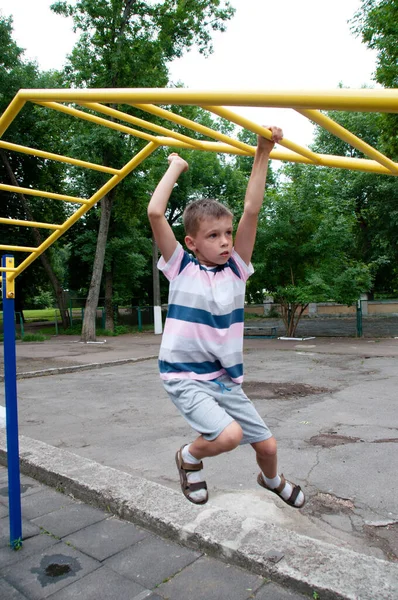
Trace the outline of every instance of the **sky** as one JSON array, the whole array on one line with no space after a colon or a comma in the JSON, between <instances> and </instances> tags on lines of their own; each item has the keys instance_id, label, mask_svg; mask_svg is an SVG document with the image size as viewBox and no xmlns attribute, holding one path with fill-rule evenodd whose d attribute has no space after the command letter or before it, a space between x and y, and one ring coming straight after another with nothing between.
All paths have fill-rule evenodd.
<instances>
[{"instance_id":1,"label":"sky","mask_svg":"<svg viewBox=\"0 0 398 600\"><path fill-rule=\"evenodd\" d=\"M360 0L243 0L231 0L236 12L225 33L216 33L213 38L214 52L208 59L193 50L170 65L171 81L181 81L187 88L210 90L334 90L341 82L345 87L359 88L364 85L376 87L371 75L375 69L375 52L370 50L350 32L349 21L361 5ZM61 69L76 40L71 21L55 14L50 10L51 0L0 0L0 11L7 16L12 15L14 23L14 38L18 45L26 50L24 58L36 60L42 70ZM276 124L282 127L287 138L304 145L311 143L313 128L307 119L289 109L241 108L234 111L262 124Z\"/></svg>"}]
</instances>

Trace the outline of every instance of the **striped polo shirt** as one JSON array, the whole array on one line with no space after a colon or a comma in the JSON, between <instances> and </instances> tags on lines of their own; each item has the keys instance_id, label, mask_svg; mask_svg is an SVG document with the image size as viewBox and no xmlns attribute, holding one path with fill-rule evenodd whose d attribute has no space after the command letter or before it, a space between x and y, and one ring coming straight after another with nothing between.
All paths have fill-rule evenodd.
<instances>
[{"instance_id":1,"label":"striped polo shirt","mask_svg":"<svg viewBox=\"0 0 398 600\"><path fill-rule=\"evenodd\" d=\"M223 265L211 268L200 265L196 258L186 252L179 243L167 264L161 256L158 266L170 282L168 311L159 356L160 377L165 380L187 378L199 380L212 380L223 374L227 374L235 383L243 382L243 347L244 305L246 282L248 278L254 271L252 265L247 266L234 249L230 259Z\"/></svg>"}]
</instances>

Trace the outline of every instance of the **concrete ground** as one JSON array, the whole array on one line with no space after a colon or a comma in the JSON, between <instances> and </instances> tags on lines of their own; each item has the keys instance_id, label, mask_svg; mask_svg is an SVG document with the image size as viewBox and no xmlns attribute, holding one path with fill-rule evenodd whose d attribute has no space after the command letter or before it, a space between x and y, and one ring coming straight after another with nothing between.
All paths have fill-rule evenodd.
<instances>
[{"instance_id":1,"label":"concrete ground","mask_svg":"<svg viewBox=\"0 0 398 600\"><path fill-rule=\"evenodd\" d=\"M210 502L200 510L204 521L210 514L221 515L230 523L240 523L240 534L234 535L233 552L224 535L211 541L235 561L237 547L242 559L242 531L261 529L263 538L251 543L263 545L272 527L272 549L284 555L272 569L277 578L306 584L333 597L374 599L376 581L378 598L398 597L398 500L395 493L398 473L396 404L398 339L316 339L301 342L263 339L246 339L245 344L246 381L244 387L278 440L280 469L305 489L308 498L306 506L298 512L256 485L257 468L251 447L242 447L231 453L205 462L205 473L210 491ZM158 505L163 497L180 498L174 459L175 450L192 439L193 434L165 395L158 376L156 356L160 340L158 336L144 334L114 338L96 344L80 344L77 338L61 336L44 343L17 343L19 412L20 430L27 456L35 456L36 468L44 452L59 456L56 468L45 466L46 472L59 473L62 456L73 456L105 470L106 474L117 472L122 477L131 477L155 487ZM326 547L329 561L342 561L334 575L328 571L316 576L316 565L325 561ZM196 514L179 526L184 539L200 517ZM293 566L286 557L293 545L303 551L293 553L298 563ZM384 584L373 574L369 581L369 563L376 566ZM355 584L348 566L354 558L357 563ZM79 478L80 486L89 486L84 476ZM184 500L183 506L199 510ZM308 555L308 539L313 552Z\"/></svg>"},{"instance_id":2,"label":"concrete ground","mask_svg":"<svg viewBox=\"0 0 398 600\"><path fill-rule=\"evenodd\" d=\"M231 600L305 600L309 597L291 591L261 576L220 561L197 550L188 548L158 536L146 529L115 517L108 511L90 506L25 476L21 478L24 543L21 550L15 552L8 547L7 469L0 466L0 596L2 600L40 600L47 598L54 600L108 600L112 597L116 600L174 600L224 598Z\"/></svg>"}]
</instances>

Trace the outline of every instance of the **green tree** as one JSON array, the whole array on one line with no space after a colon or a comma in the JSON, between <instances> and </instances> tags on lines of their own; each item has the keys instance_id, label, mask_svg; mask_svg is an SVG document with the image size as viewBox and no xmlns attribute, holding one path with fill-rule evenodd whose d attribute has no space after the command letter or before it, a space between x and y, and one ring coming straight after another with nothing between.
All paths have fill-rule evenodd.
<instances>
[{"instance_id":1,"label":"green tree","mask_svg":"<svg viewBox=\"0 0 398 600\"><path fill-rule=\"evenodd\" d=\"M164 87L168 82L167 63L195 45L204 54L211 52L211 35L213 31L222 31L234 12L229 3L221 0L206 0L191 3L181 0L165 0L161 2L130 0L81 0L73 4L66 2L57 2L51 6L56 13L72 17L75 29L80 33L79 39L69 58L65 73L69 85L105 88L110 87ZM103 271L106 248L112 215L113 205L123 201L120 189L116 188L101 199L100 219L96 250L82 331L82 340L87 341L95 339L95 316ZM130 151L130 155L143 147L141 142L129 143L121 136L111 138L108 133L96 132L89 139L91 148L100 149L100 163L111 166ZM108 294L113 285L105 285ZM105 270L105 278L112 275Z\"/></svg>"},{"instance_id":2,"label":"green tree","mask_svg":"<svg viewBox=\"0 0 398 600\"><path fill-rule=\"evenodd\" d=\"M377 52L376 70L374 76L375 80L384 87L393 88L398 88L398 0L362 0L360 8L351 21L352 30L355 35L360 37L367 46ZM398 115L387 114L384 118L385 122L384 127L385 133L382 137L387 147L394 156L398 157Z\"/></svg>"},{"instance_id":3,"label":"green tree","mask_svg":"<svg viewBox=\"0 0 398 600\"><path fill-rule=\"evenodd\" d=\"M397 88L398 84L398 4L397 0L362 0L360 8L351 20L352 30L356 35L361 36L362 40L368 47L377 51L377 63L376 67L375 78L378 82L386 87Z\"/></svg>"},{"instance_id":4,"label":"green tree","mask_svg":"<svg viewBox=\"0 0 398 600\"><path fill-rule=\"evenodd\" d=\"M283 170L284 182L279 186L279 190L267 195L259 228L253 262L256 270L248 285L249 297L258 301L263 299L264 294L272 295L281 306L282 317L286 328L286 335L293 337L302 314L310 302L334 301L348 305L357 300L361 292L369 290L371 283L371 269L362 261L356 259L352 252L353 233L356 223L352 205L341 203L322 181L331 172L325 169L300 165L288 165Z\"/></svg>"},{"instance_id":5,"label":"green tree","mask_svg":"<svg viewBox=\"0 0 398 600\"><path fill-rule=\"evenodd\" d=\"M56 87L58 80L57 73L40 73L35 63L23 60L23 51L12 38L12 18L0 16L0 113L4 111L18 90L24 88ZM15 186L62 191L64 170L62 165L20 153L10 152L1 147L0 152L0 177L3 183ZM65 208L62 204L39 197L30 200L23 194L2 192L2 201L0 205L0 216L10 218L34 221L63 222L65 214ZM49 150L54 150L54 129L43 123L41 108L28 104L7 130L5 138L14 143L32 147L44 147ZM18 288L17 307L22 312L22 299L33 295L28 290L33 288L34 283L44 278L42 285L45 287L47 278L59 305L64 327L68 324L66 309L61 281L53 266L53 256L57 250L53 248L40 256L40 261L30 267L28 271L19 277ZM43 232L36 228L0 225L1 237L4 244L18 246L38 246L44 241Z\"/></svg>"},{"instance_id":6,"label":"green tree","mask_svg":"<svg viewBox=\"0 0 398 600\"><path fill-rule=\"evenodd\" d=\"M330 194L344 205L352 206L356 220L356 226L353 232L353 250L357 258L372 266L373 284L370 293L387 293L393 296L398 292L398 279L397 275L398 249L396 242L398 238L398 183L396 177L355 171L333 169L322 177L321 185L324 190L327 185ZM382 146L382 136L388 142L392 133L384 131L385 120L381 114L337 112L333 111L328 113L331 118L369 144L377 148ZM315 151L327 154L338 154L355 157L364 158L361 153L322 128L317 127L313 147Z\"/></svg>"}]
</instances>

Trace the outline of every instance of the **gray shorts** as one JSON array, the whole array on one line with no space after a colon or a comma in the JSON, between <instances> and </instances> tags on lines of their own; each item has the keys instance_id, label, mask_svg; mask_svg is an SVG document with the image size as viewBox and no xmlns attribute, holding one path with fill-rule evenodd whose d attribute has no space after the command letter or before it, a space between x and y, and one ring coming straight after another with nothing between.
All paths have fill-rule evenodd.
<instances>
[{"instance_id":1,"label":"gray shorts","mask_svg":"<svg viewBox=\"0 0 398 600\"><path fill-rule=\"evenodd\" d=\"M240 384L236 384L228 376L221 376L215 380L209 381L203 381L188 379L163 380L164 387L172 401L191 427L209 441L216 439L229 424L235 421L241 426L243 433L241 444L260 442L270 438L272 434L258 413L250 399L245 395Z\"/></svg>"}]
</instances>

